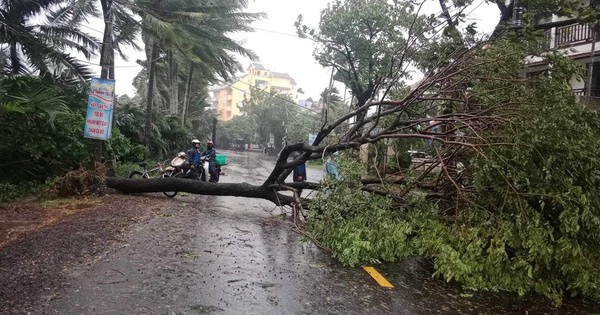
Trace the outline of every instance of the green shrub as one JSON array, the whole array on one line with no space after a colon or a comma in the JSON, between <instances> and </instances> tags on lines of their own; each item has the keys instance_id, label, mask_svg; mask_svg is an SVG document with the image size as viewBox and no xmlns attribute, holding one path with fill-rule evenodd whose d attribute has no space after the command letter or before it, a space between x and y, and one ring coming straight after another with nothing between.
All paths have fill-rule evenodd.
<instances>
[{"instance_id":1,"label":"green shrub","mask_svg":"<svg viewBox=\"0 0 600 315\"><path fill-rule=\"evenodd\" d=\"M356 191L356 187L360 185L360 177L365 168L362 164L354 159L348 159L338 158L338 165L344 180L337 181L332 178L327 187L320 191L311 204L310 220L308 222L308 231L325 246L331 249L334 257L346 265L354 266L361 263L370 263L382 260L393 261L398 257L405 256L411 252L407 238L411 231L411 227L403 218L401 212L391 211L391 199L380 196Z\"/></svg>"},{"instance_id":2,"label":"green shrub","mask_svg":"<svg viewBox=\"0 0 600 315\"><path fill-rule=\"evenodd\" d=\"M4 182L0 182L0 203L3 202L13 201L17 199L29 196L40 192L43 186L37 182L31 181L16 183Z\"/></svg>"},{"instance_id":3,"label":"green shrub","mask_svg":"<svg viewBox=\"0 0 600 315\"><path fill-rule=\"evenodd\" d=\"M117 163L115 167L115 172L117 177L128 177L131 172L134 171L138 171L143 172L143 170L137 163L129 162L125 162L123 163Z\"/></svg>"},{"instance_id":4,"label":"green shrub","mask_svg":"<svg viewBox=\"0 0 600 315\"><path fill-rule=\"evenodd\" d=\"M81 165L89 166L91 161L92 153L90 142L82 137L82 130L85 118L81 108L85 101L77 86L71 88L60 86L55 82L35 77L8 77L0 80L0 115L0 169L6 178L19 181L36 179L42 181L46 178L61 175L68 171Z\"/></svg>"}]
</instances>

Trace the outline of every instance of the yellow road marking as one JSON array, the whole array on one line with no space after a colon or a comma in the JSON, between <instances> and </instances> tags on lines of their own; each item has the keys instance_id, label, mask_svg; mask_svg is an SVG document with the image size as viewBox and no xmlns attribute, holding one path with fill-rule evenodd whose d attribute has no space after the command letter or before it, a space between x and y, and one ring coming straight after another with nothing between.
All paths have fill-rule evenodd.
<instances>
[{"instance_id":1,"label":"yellow road marking","mask_svg":"<svg viewBox=\"0 0 600 315\"><path fill-rule=\"evenodd\" d=\"M363 266L362 268L381 286L387 288L394 288L394 286L378 272L375 268L368 266Z\"/></svg>"}]
</instances>

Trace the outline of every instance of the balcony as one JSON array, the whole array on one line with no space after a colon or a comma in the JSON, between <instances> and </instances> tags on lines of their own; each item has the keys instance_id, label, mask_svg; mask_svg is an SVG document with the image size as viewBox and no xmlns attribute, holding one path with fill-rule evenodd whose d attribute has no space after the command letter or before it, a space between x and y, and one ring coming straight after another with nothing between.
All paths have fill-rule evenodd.
<instances>
[{"instance_id":1,"label":"balcony","mask_svg":"<svg viewBox=\"0 0 600 315\"><path fill-rule=\"evenodd\" d=\"M590 97L595 98L600 98L600 88L592 88L590 91ZM575 89L573 90L576 95L582 97L587 97L587 89L583 88L584 89Z\"/></svg>"},{"instance_id":2,"label":"balcony","mask_svg":"<svg viewBox=\"0 0 600 315\"><path fill-rule=\"evenodd\" d=\"M590 23L582 24L577 23L565 26L555 28L554 47L558 48L567 47L572 45L581 44L592 41L593 35L592 29ZM596 41L600 38L596 33Z\"/></svg>"},{"instance_id":3,"label":"balcony","mask_svg":"<svg viewBox=\"0 0 600 315\"><path fill-rule=\"evenodd\" d=\"M568 48L577 45L589 43L592 41L593 34L590 23L581 24L579 23L575 23L569 25L551 28L543 31L543 35L537 40L531 42L530 47L542 50ZM600 39L600 32L596 32L596 40Z\"/></svg>"}]
</instances>

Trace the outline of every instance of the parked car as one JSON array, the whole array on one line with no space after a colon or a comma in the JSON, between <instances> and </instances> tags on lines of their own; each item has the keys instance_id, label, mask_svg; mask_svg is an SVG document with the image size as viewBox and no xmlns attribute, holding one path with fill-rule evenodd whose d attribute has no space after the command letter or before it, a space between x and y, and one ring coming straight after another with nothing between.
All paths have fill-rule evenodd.
<instances>
[{"instance_id":1,"label":"parked car","mask_svg":"<svg viewBox=\"0 0 600 315\"><path fill-rule=\"evenodd\" d=\"M236 151L244 151L246 150L246 146L243 139L233 139L231 143L231 150Z\"/></svg>"},{"instance_id":2,"label":"parked car","mask_svg":"<svg viewBox=\"0 0 600 315\"><path fill-rule=\"evenodd\" d=\"M412 164L413 163L421 163L431 159L431 156L427 156L427 155L425 152L410 150L408 152L410 155Z\"/></svg>"},{"instance_id":3,"label":"parked car","mask_svg":"<svg viewBox=\"0 0 600 315\"><path fill-rule=\"evenodd\" d=\"M420 151L415 151L411 150L407 152L410 154L412 167L418 171L425 171L430 167L433 162L432 157L424 152ZM432 173L437 173L441 171L441 166L437 164L432 171Z\"/></svg>"}]
</instances>

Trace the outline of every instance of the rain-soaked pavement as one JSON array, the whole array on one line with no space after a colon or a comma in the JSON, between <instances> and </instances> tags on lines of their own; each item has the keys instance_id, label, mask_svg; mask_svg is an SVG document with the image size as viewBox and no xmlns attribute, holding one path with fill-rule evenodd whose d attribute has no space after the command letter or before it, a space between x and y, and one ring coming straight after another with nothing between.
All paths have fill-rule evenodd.
<instances>
[{"instance_id":1,"label":"rain-soaked pavement","mask_svg":"<svg viewBox=\"0 0 600 315\"><path fill-rule=\"evenodd\" d=\"M381 288L362 268L346 268L339 265L324 252L309 243L303 242L301 236L293 231L291 224L277 215L279 211L268 201L229 197L185 195L174 198L166 208L158 210L151 220L137 224L128 235L125 243L118 245L92 263L72 268L68 272L71 282L58 299L47 301L40 306L39 312L58 314L338 314L355 314L508 313L523 314L554 313L599 313L600 309L577 300L561 309L554 309L547 300L539 297L518 298L514 295L464 291L458 286L433 278L428 264L416 258L376 267L395 287L391 289ZM227 175L221 178L222 182L242 182L259 183L268 173L274 162L257 153L228 153L229 165L223 168ZM319 170L309 169L309 180L316 180L321 174Z\"/></svg>"}]
</instances>

